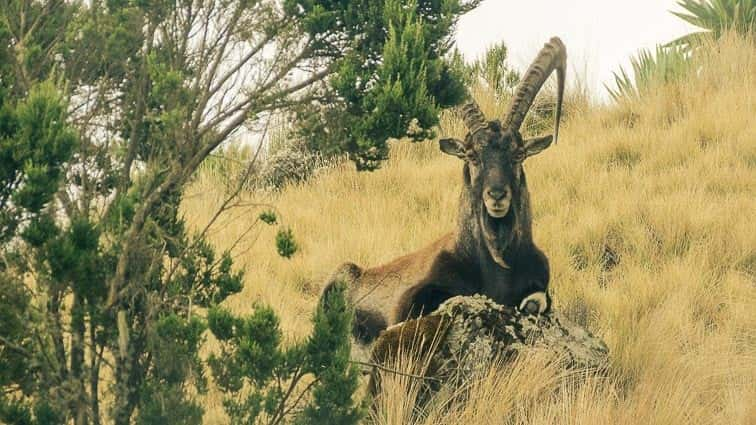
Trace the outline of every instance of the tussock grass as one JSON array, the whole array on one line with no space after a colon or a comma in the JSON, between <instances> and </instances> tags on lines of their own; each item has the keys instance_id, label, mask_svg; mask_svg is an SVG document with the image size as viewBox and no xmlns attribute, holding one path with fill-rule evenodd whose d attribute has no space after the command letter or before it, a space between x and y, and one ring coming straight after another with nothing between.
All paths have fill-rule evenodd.
<instances>
[{"instance_id":1,"label":"tussock grass","mask_svg":"<svg viewBox=\"0 0 756 425\"><path fill-rule=\"evenodd\" d=\"M527 423L532 424L633 424L638 423L673 424L756 423L756 94L756 47L753 41L728 36L695 58L695 70L683 81L657 87L644 98L606 107L591 107L570 115L558 144L526 163L534 214L534 238L550 258L553 274L551 288L556 307L606 340L610 349L611 369L608 377L589 377L580 385L550 367L544 359L525 359L507 367L497 366L472 389L469 404L435 403L415 419L416 423L453 424ZM247 312L255 301L270 304L281 316L283 328L289 338L302 338L310 332L310 320L321 285L338 264L349 260L365 266L376 265L421 247L454 228L462 164L438 152L435 143L415 144L394 145L390 161L376 173L357 173L349 163L336 166L308 182L268 196L249 194L250 202L274 204L284 223L292 228L302 250L289 261L275 255L273 229L259 224L235 249L237 264L247 270L245 291L227 303L236 312ZM209 173L199 176L183 205L190 223L202 227L224 195ZM219 247L227 247L248 227L265 207L249 206L226 213L210 237ZM396 380L390 403L382 403L377 422L388 425L406 423L413 392L408 381ZM207 398L208 423L223 423L219 396ZM449 114L442 121L443 135L463 136L461 122ZM487 114L503 112L484 92L475 94Z\"/></svg>"}]
</instances>

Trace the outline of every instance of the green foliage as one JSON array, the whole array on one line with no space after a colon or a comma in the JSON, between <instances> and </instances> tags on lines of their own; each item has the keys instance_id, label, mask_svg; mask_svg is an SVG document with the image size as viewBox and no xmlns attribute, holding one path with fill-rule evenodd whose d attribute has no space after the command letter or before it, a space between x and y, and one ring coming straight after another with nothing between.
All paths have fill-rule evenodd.
<instances>
[{"instance_id":1,"label":"green foliage","mask_svg":"<svg viewBox=\"0 0 756 425\"><path fill-rule=\"evenodd\" d=\"M279 110L296 117L312 149L350 153L360 169L373 169L387 156L386 138L403 136L411 128L414 139L429 138L440 108L457 103L465 93L458 74L444 60L457 18L480 0L351 0L236 0L179 2L115 0L84 2L10 0L0 4L0 288L0 421L19 424L68 423L201 423L203 412L196 398L206 390L205 365L198 355L207 325L228 346L230 362L215 366L218 380L236 395L226 403L231 416L243 423L260 415L284 418L294 413L285 407L295 395L312 393L312 403L303 417L322 418L329 410L337 423L354 423L361 414L351 401L356 377L348 361L348 319L344 305L317 314L314 338L284 349L276 315L261 306L250 318L236 318L215 307L242 289L242 273L235 270L230 252L217 253L207 240L208 228L192 233L180 212L183 191L202 162L243 127L260 128L262 120ZM289 258L299 249L290 228L280 228L275 241L279 255ZM309 375L313 386L289 391L277 382L300 382ZM259 219L272 225L278 221L276 215L263 213ZM259 388L247 398L245 386Z\"/></svg>"},{"instance_id":2,"label":"green foliage","mask_svg":"<svg viewBox=\"0 0 756 425\"><path fill-rule=\"evenodd\" d=\"M12 237L21 221L25 218L39 214L44 206L48 204L57 190L62 178L62 168L71 157L77 142L75 134L66 124L66 103L50 82L34 86L28 96L16 103L0 88L0 243L4 243Z\"/></svg>"},{"instance_id":3,"label":"green foliage","mask_svg":"<svg viewBox=\"0 0 756 425\"><path fill-rule=\"evenodd\" d=\"M518 72L509 67L507 62L508 56L508 50L504 42L500 42L488 48L483 56L472 63L469 70L470 75L481 80L500 98L511 96L514 89L519 82L520 76Z\"/></svg>"},{"instance_id":4,"label":"green foliage","mask_svg":"<svg viewBox=\"0 0 756 425\"><path fill-rule=\"evenodd\" d=\"M92 84L102 78L123 79L133 75L133 65L141 63L140 50L144 41L144 14L139 7L129 5L130 2L119 2L107 1L107 7L85 9L75 16L71 25L61 27L65 36L60 49L66 63L66 75L71 82L78 84Z\"/></svg>"},{"instance_id":5,"label":"green foliage","mask_svg":"<svg viewBox=\"0 0 756 425\"><path fill-rule=\"evenodd\" d=\"M277 220L277 216L275 212L271 210L266 210L268 211L263 211L259 216L258 218L265 223L269 225L272 225L276 224Z\"/></svg>"},{"instance_id":6,"label":"green foliage","mask_svg":"<svg viewBox=\"0 0 756 425\"><path fill-rule=\"evenodd\" d=\"M329 30L343 31L355 42L347 55L333 63L335 72L328 91L328 97L333 100L325 105L307 105L300 110L299 119L300 133L313 149L328 155L347 151L359 170L374 170L388 157L387 139L408 136L415 140L423 140L433 136L432 127L438 123L438 109L454 105L463 99L465 90L462 82L444 57L449 48L454 26L459 16L477 5L480 1L440 0L393 0L371 1L363 0L352 3L342 12L330 2L288 2L302 4L302 13L311 15L306 18L308 31L321 31L333 24L338 26Z\"/></svg>"},{"instance_id":7,"label":"green foliage","mask_svg":"<svg viewBox=\"0 0 756 425\"><path fill-rule=\"evenodd\" d=\"M141 390L145 401L141 403L136 423L147 425L176 424L177 425L198 425L202 424L203 410L199 404L193 401L187 401L184 393L175 391L170 386L154 388L155 386L150 384L146 386Z\"/></svg>"},{"instance_id":8,"label":"green foliage","mask_svg":"<svg viewBox=\"0 0 756 425\"><path fill-rule=\"evenodd\" d=\"M0 234L2 261L0 268L0 383L4 395L0 399L0 422L26 424L59 424L77 415L76 409L87 408L86 421L99 414L100 370L104 367L103 352L119 359L119 344L114 312L107 303L109 285L137 211L151 189L164 178L160 171L136 176L129 188L113 197L113 202L101 222L84 202L112 192L118 173L107 165L117 159L117 152L102 151L97 144L81 139L68 123L67 104L61 92L50 82L32 84L28 95L16 95L15 87L0 88ZM127 275L141 284L138 292L129 294L125 316L135 357L121 381L129 400L128 413L139 407L138 423L201 423L203 412L194 396L205 391L204 365L198 356L205 324L192 310L218 303L242 289L242 273L233 270L230 252L217 256L202 234L189 236L178 209L181 199L179 190L164 190L155 209L144 218L144 230L131 243L138 246ZM183 92L174 72L157 66L151 76L158 82L155 95L162 112L185 101L170 94ZM144 159L168 157L160 146L168 146L174 134L154 131L149 141L157 145L140 153ZM74 204L69 198L56 198L64 205L65 221L58 218L61 212L50 207L62 188L85 195ZM29 290L23 276L30 271L34 274L34 291ZM14 82L13 74L3 74L3 83ZM70 403L75 397L83 403Z\"/></svg>"},{"instance_id":9,"label":"green foliage","mask_svg":"<svg viewBox=\"0 0 756 425\"><path fill-rule=\"evenodd\" d=\"M732 30L742 35L748 36L756 33L756 0L679 0L678 4L686 12L670 12L694 26L704 29L704 31L688 34L662 46L657 46L655 53L644 49L631 59L632 77L625 69L620 68L619 73L614 73L615 87L605 86L614 101L626 97L638 97L643 95L655 85L677 80L685 75L690 65L690 59L697 49L704 45L703 41L708 38L718 39L727 31Z\"/></svg>"},{"instance_id":10,"label":"green foliage","mask_svg":"<svg viewBox=\"0 0 756 425\"><path fill-rule=\"evenodd\" d=\"M55 2L54 8L49 0L34 1L22 0L7 0L0 3L0 14L4 17L0 21L0 87L7 89L10 95L22 97L27 95L32 86L42 81L49 80L59 68L58 44L61 34L79 8L77 2Z\"/></svg>"},{"instance_id":11,"label":"green foliage","mask_svg":"<svg viewBox=\"0 0 756 425\"><path fill-rule=\"evenodd\" d=\"M293 422L307 424L356 424L364 415L364 405L354 402L353 398L358 386L358 370L349 361L352 311L347 307L343 286L337 286L325 299L313 319L314 331L306 342L284 346L278 320L270 307L256 306L252 315L239 318L223 308L214 307L208 313L208 327L221 344L221 352L210 356L209 362L215 382L227 395L223 405L233 424L250 424L263 423L276 424Z\"/></svg>"},{"instance_id":12,"label":"green foliage","mask_svg":"<svg viewBox=\"0 0 756 425\"><path fill-rule=\"evenodd\" d=\"M358 371L355 365L350 362L350 338L352 326L352 312L346 300L344 283L338 283L326 294L315 315L313 331L306 348L312 374L316 377L316 383L312 390L312 402L305 407L297 423L308 424L330 424L345 425L358 423L364 412L364 406L356 405L353 400L353 396L358 386Z\"/></svg>"},{"instance_id":13,"label":"green foliage","mask_svg":"<svg viewBox=\"0 0 756 425\"><path fill-rule=\"evenodd\" d=\"M203 409L187 393L187 384L193 382L201 395L206 392L207 384L204 374L204 365L200 359L198 352L203 339L202 334L207 328L205 322L197 317L186 319L175 314L170 314L158 319L147 340L150 352L154 358L153 362L155 370L153 379L147 381L141 389L140 396L144 401L140 405L137 422L141 424L202 424Z\"/></svg>"},{"instance_id":14,"label":"green foliage","mask_svg":"<svg viewBox=\"0 0 756 425\"><path fill-rule=\"evenodd\" d=\"M11 384L17 384L21 389L25 389L32 385L28 372L31 366L28 352L31 343L30 337L27 333L28 308L30 303L30 296L25 291L23 284L7 272L0 272L0 307L0 328L4 339L0 353L0 387L4 388Z\"/></svg>"},{"instance_id":15,"label":"green foliage","mask_svg":"<svg viewBox=\"0 0 756 425\"><path fill-rule=\"evenodd\" d=\"M282 228L277 232L275 241L278 254L285 258L290 258L298 251L298 246L294 238L292 230L289 228Z\"/></svg>"},{"instance_id":16,"label":"green foliage","mask_svg":"<svg viewBox=\"0 0 756 425\"><path fill-rule=\"evenodd\" d=\"M26 253L18 248L25 239L30 246L39 248L58 238L70 238L69 252L90 242L86 229L72 225L72 231L61 237L48 208L64 177L66 164L71 158L78 142L75 134L66 123L66 102L51 82L32 84L28 93L21 97L15 95L14 77L8 68L0 67L0 111L0 259L0 359L0 422L14 424L55 424L63 422L56 402L45 400L51 386L46 382L55 361L41 361L52 353L40 349L33 332L41 319L34 309L34 293L26 285L24 275L34 266L26 262ZM49 266L39 270L40 275L48 274ZM88 261L87 257L75 262L75 266ZM28 394L42 395L35 399L27 399ZM35 68L41 76L46 74L45 70ZM8 35L0 29L0 38Z\"/></svg>"},{"instance_id":17,"label":"green foliage","mask_svg":"<svg viewBox=\"0 0 756 425\"><path fill-rule=\"evenodd\" d=\"M44 400L33 403L33 408L28 407L27 405L17 400L10 399L0 396L0 420L3 424L14 425L56 425L66 422L62 415L54 409Z\"/></svg>"},{"instance_id":18,"label":"green foliage","mask_svg":"<svg viewBox=\"0 0 756 425\"><path fill-rule=\"evenodd\" d=\"M671 42L667 46L678 46L683 48L687 51L693 50L700 45L700 41L706 37L720 38L725 32L732 30L743 36L753 35L756 31L756 0L679 0L678 5L683 8L686 12L671 12L676 16L697 27L704 29L704 31L688 34Z\"/></svg>"},{"instance_id":19,"label":"green foliage","mask_svg":"<svg viewBox=\"0 0 756 425\"><path fill-rule=\"evenodd\" d=\"M177 253L183 252L183 256L178 255L181 266L174 273L174 277L166 283L167 295L179 298L188 293L191 294L191 299L187 301L204 308L222 301L231 295L240 292L242 288L243 272L232 270L233 261L229 252L225 252L217 260L215 252L208 242L202 237L195 236L193 242L183 241L184 245L176 248ZM187 309L191 308L189 304L181 302Z\"/></svg>"},{"instance_id":20,"label":"green foliage","mask_svg":"<svg viewBox=\"0 0 756 425\"><path fill-rule=\"evenodd\" d=\"M19 425L30 425L35 423L32 418L32 413L28 407L13 400L6 400L5 397L0 397L0 419L4 424Z\"/></svg>"},{"instance_id":21,"label":"green foliage","mask_svg":"<svg viewBox=\"0 0 756 425\"><path fill-rule=\"evenodd\" d=\"M625 97L636 98L644 95L656 85L677 80L687 72L689 67L688 55L682 48L657 46L655 53L643 49L635 56L631 58L631 64L633 71L632 78L624 68L620 68L619 73L614 73L615 87L605 86L611 96L615 101Z\"/></svg>"},{"instance_id":22,"label":"green foliage","mask_svg":"<svg viewBox=\"0 0 756 425\"><path fill-rule=\"evenodd\" d=\"M476 81L477 77L473 72L472 66L466 62L464 57L460 50L456 47L447 53L447 61L449 68L449 72L453 75L456 80L461 82L466 87L471 87L474 82Z\"/></svg>"},{"instance_id":23,"label":"green foliage","mask_svg":"<svg viewBox=\"0 0 756 425\"><path fill-rule=\"evenodd\" d=\"M360 151L367 151L376 146L372 141L391 135L401 135L407 132L412 118L417 119L420 127L423 131L417 136L421 139L431 136L427 129L437 120L438 110L428 90L428 74L429 70L424 58L427 50L422 21L414 12L418 5L413 2L405 3L399 0L390 0L385 3L384 16L385 24L388 28L388 36L383 49L383 63L377 74L377 89L364 99L364 110L372 112L364 122L364 127L357 130L365 133L357 136L356 141ZM378 160L385 156L382 152L376 152L376 156L367 160ZM395 117L394 112L406 110L404 116ZM371 168L369 164L359 164L366 168Z\"/></svg>"}]
</instances>

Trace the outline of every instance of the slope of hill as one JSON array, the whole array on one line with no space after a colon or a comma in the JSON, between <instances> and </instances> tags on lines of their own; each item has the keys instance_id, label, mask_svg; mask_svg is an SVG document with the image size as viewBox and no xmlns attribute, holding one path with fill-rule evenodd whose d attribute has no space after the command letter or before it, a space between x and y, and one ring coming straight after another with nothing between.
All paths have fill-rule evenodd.
<instances>
[{"instance_id":1,"label":"slope of hill","mask_svg":"<svg viewBox=\"0 0 756 425\"><path fill-rule=\"evenodd\" d=\"M610 348L613 366L609 377L591 379L577 388L541 359L526 359L507 369L496 369L473 389L471 402L464 406L433 407L416 423L473 424L500 423L503 416L522 423L637 424L756 423L756 208L756 45L730 36L696 59L695 71L679 83L663 85L647 97L608 107L596 107L570 114L559 143L526 163L534 214L534 237L552 261L552 290L555 306L605 339ZM274 203L284 224L291 227L301 249L290 261L276 256L272 229L263 225L256 225L235 247L237 264L247 269L245 290L227 305L237 312L247 312L255 301L268 303L281 315L283 329L291 339L306 336L321 283L344 260L372 266L421 247L453 228L461 179L461 162L441 154L435 143L394 145L391 160L375 173L357 173L349 163L336 166L304 184L290 187L272 198L249 194L250 203ZM224 195L211 174L201 175L183 203L189 222L203 227ZM265 208L256 204L231 210L220 219L210 238L221 248L229 248ZM399 379L377 413L380 424L409 423L412 389ZM222 422L220 399L212 396L208 399L208 422ZM441 134L462 136L462 124L446 116ZM488 114L500 113L501 108L481 93L478 99Z\"/></svg>"}]
</instances>

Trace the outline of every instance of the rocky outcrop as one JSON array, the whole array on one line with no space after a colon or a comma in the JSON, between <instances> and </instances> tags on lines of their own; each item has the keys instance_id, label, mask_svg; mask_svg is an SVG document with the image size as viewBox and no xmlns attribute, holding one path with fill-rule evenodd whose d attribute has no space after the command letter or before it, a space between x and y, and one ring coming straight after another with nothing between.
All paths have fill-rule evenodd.
<instances>
[{"instance_id":1,"label":"rocky outcrop","mask_svg":"<svg viewBox=\"0 0 756 425\"><path fill-rule=\"evenodd\" d=\"M533 350L547 350L554 353L566 369L600 370L605 368L608 360L608 348L602 341L557 312L539 316L523 314L512 308L499 305L481 295L465 297L455 297L446 301L432 314L396 325L382 332L372 347L371 361L377 364L386 364L399 350L426 359L428 366L425 371L425 376L432 387L454 380L467 380L486 370L492 360L499 358L510 359L518 355L525 355ZM378 383L374 374L371 385L372 391L378 391Z\"/></svg>"}]
</instances>

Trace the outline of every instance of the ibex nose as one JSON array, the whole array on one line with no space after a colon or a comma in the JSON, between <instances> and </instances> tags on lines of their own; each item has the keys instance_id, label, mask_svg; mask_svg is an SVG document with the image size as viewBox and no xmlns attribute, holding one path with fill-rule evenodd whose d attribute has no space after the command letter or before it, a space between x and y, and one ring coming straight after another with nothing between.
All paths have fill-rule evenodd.
<instances>
[{"instance_id":1,"label":"ibex nose","mask_svg":"<svg viewBox=\"0 0 756 425\"><path fill-rule=\"evenodd\" d=\"M492 188L487 190L487 195L491 197L493 199L497 201L498 201L504 198L508 195L508 189L506 188Z\"/></svg>"}]
</instances>

